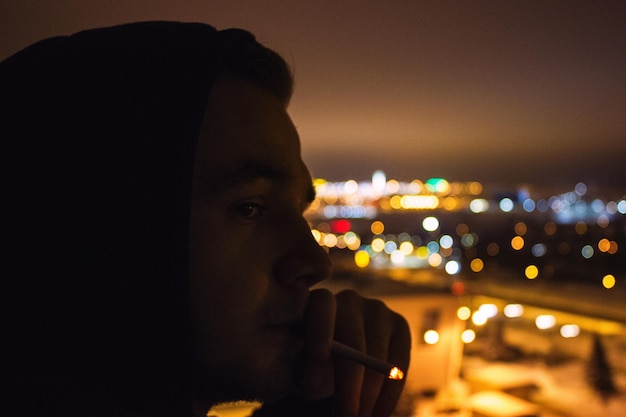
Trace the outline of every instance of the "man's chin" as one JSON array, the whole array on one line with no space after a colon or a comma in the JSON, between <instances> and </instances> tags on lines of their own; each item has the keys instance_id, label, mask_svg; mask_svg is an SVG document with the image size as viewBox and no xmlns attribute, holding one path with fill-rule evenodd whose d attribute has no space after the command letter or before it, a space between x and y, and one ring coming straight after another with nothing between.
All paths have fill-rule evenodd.
<instances>
[{"instance_id":1,"label":"man's chin","mask_svg":"<svg viewBox=\"0 0 626 417\"><path fill-rule=\"evenodd\" d=\"M210 399L209 403L215 403L241 400L266 402L280 399L286 396L296 385L296 371L295 360L277 360L270 364L251 361L252 357L247 360L237 363L236 366L224 367L203 372L204 376L196 375L196 391L201 397Z\"/></svg>"}]
</instances>

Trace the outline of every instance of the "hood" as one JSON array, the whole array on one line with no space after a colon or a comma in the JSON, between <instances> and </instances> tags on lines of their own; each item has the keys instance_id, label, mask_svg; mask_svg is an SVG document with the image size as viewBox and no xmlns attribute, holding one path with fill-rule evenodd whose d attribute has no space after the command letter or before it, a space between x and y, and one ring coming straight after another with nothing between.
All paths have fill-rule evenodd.
<instances>
[{"instance_id":1,"label":"hood","mask_svg":"<svg viewBox=\"0 0 626 417\"><path fill-rule=\"evenodd\" d=\"M55 415L54 407L66 407L62 396L72 396L76 409L91 407L94 416L98 407L126 410L129 414L180 415L181 405L189 406L189 361L190 337L187 300L188 222L195 145L211 86L228 51L255 39L245 30L220 31L199 23L143 22L81 32L74 35L43 40L0 63L0 124L3 201L3 246L8 247L3 264L3 325L7 335L4 356L18 398L39 414Z\"/></svg>"}]
</instances>

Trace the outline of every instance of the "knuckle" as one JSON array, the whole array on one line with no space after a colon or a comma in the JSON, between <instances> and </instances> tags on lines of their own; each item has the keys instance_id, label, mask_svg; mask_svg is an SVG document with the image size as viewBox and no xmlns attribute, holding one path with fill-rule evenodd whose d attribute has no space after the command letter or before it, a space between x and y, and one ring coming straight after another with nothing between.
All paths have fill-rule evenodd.
<instances>
[{"instance_id":1,"label":"knuckle","mask_svg":"<svg viewBox=\"0 0 626 417\"><path fill-rule=\"evenodd\" d=\"M356 304L358 300L362 299L362 298L356 291L349 289L347 290L343 290L336 294L336 298L340 301L352 304Z\"/></svg>"}]
</instances>

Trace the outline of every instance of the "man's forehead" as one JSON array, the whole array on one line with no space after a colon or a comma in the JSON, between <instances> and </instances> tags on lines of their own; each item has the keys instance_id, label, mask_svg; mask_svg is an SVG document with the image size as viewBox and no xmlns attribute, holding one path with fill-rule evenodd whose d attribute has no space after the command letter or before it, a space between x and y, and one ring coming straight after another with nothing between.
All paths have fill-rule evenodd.
<instances>
[{"instance_id":1,"label":"man's forehead","mask_svg":"<svg viewBox=\"0 0 626 417\"><path fill-rule=\"evenodd\" d=\"M249 182L262 178L278 182L288 182L295 175L284 167L279 166L270 162L255 160L246 160L234 167L222 169L214 178L219 182L228 185Z\"/></svg>"},{"instance_id":2,"label":"man's forehead","mask_svg":"<svg viewBox=\"0 0 626 417\"><path fill-rule=\"evenodd\" d=\"M241 185L249 184L261 180L265 180L279 184L286 187L290 185L303 188L306 195L307 201L312 201L315 196L315 191L312 180L307 168L302 162L296 167L281 166L276 160L271 161L253 160L244 160L238 165L229 169L225 168L221 169L219 173L211 176L212 187L215 191L224 190Z\"/></svg>"}]
</instances>

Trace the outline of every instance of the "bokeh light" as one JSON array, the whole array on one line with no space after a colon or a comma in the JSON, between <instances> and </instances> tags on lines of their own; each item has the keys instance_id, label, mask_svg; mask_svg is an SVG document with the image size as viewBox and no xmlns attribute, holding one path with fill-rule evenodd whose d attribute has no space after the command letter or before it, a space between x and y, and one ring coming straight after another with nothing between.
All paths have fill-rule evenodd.
<instances>
[{"instance_id":1,"label":"bokeh light","mask_svg":"<svg viewBox=\"0 0 626 417\"><path fill-rule=\"evenodd\" d=\"M480 305L478 311L483 313L487 318L492 318L496 316L498 312L498 308L495 304L491 303L488 303Z\"/></svg>"},{"instance_id":2,"label":"bokeh light","mask_svg":"<svg viewBox=\"0 0 626 417\"><path fill-rule=\"evenodd\" d=\"M544 231L546 235L551 236L555 234L557 230L557 227L555 223L553 222L547 222L544 226Z\"/></svg>"},{"instance_id":3,"label":"bokeh light","mask_svg":"<svg viewBox=\"0 0 626 417\"><path fill-rule=\"evenodd\" d=\"M461 266L459 262L454 260L453 260L446 262L445 267L446 272L450 275L454 275L459 273L461 269Z\"/></svg>"},{"instance_id":4,"label":"bokeh light","mask_svg":"<svg viewBox=\"0 0 626 417\"><path fill-rule=\"evenodd\" d=\"M403 254L407 256L411 254L412 253L414 249L414 245L409 241L405 241L400 244L399 249Z\"/></svg>"},{"instance_id":5,"label":"bokeh light","mask_svg":"<svg viewBox=\"0 0 626 417\"><path fill-rule=\"evenodd\" d=\"M515 236L511 241L511 247L515 250L521 250L524 246L524 239L520 236Z\"/></svg>"},{"instance_id":6,"label":"bokeh light","mask_svg":"<svg viewBox=\"0 0 626 417\"><path fill-rule=\"evenodd\" d=\"M462 306L458 308L457 313L457 317L461 320L468 320L471 316L471 310L469 307L465 306Z\"/></svg>"},{"instance_id":7,"label":"bokeh light","mask_svg":"<svg viewBox=\"0 0 626 417\"><path fill-rule=\"evenodd\" d=\"M598 242L598 249L602 252L608 252L608 251L610 248L610 242L608 239L604 238Z\"/></svg>"},{"instance_id":8,"label":"bokeh light","mask_svg":"<svg viewBox=\"0 0 626 417\"><path fill-rule=\"evenodd\" d=\"M506 317L511 318L515 318L520 317L524 314L524 309L522 305L520 304L507 304L504 308L503 312Z\"/></svg>"},{"instance_id":9,"label":"bokeh light","mask_svg":"<svg viewBox=\"0 0 626 417\"><path fill-rule=\"evenodd\" d=\"M561 336L565 338L572 338L577 337L580 333L580 328L578 325L574 324L567 324L569 325L565 325L561 326L560 331Z\"/></svg>"},{"instance_id":10,"label":"bokeh light","mask_svg":"<svg viewBox=\"0 0 626 417\"><path fill-rule=\"evenodd\" d=\"M575 226L575 230L578 235L584 235L587 231L587 227L586 223L582 222L577 222Z\"/></svg>"},{"instance_id":11,"label":"bokeh light","mask_svg":"<svg viewBox=\"0 0 626 417\"><path fill-rule=\"evenodd\" d=\"M355 264L360 268L364 268L368 266L370 262L370 257L367 251L363 250L362 250L355 252L354 258Z\"/></svg>"},{"instance_id":12,"label":"bokeh light","mask_svg":"<svg viewBox=\"0 0 626 417\"><path fill-rule=\"evenodd\" d=\"M532 246L531 251L534 257L541 257L545 255L547 251L547 249L546 245L542 243L539 243Z\"/></svg>"},{"instance_id":13,"label":"bokeh light","mask_svg":"<svg viewBox=\"0 0 626 417\"><path fill-rule=\"evenodd\" d=\"M451 236L447 235L444 235L440 238L439 243L441 247L446 249L451 248L454 242Z\"/></svg>"},{"instance_id":14,"label":"bokeh light","mask_svg":"<svg viewBox=\"0 0 626 417\"><path fill-rule=\"evenodd\" d=\"M471 329L467 329L462 332L461 336L461 340L466 344L471 343L475 340L476 336L475 330Z\"/></svg>"},{"instance_id":15,"label":"bokeh light","mask_svg":"<svg viewBox=\"0 0 626 417\"><path fill-rule=\"evenodd\" d=\"M432 232L438 229L439 227L439 221L436 217L430 216L424 219L422 223L423 228L427 231Z\"/></svg>"},{"instance_id":16,"label":"bokeh light","mask_svg":"<svg viewBox=\"0 0 626 417\"><path fill-rule=\"evenodd\" d=\"M385 247L385 243L384 239L380 238L376 238L372 240L371 245L372 250L376 252L381 252L383 251Z\"/></svg>"},{"instance_id":17,"label":"bokeh light","mask_svg":"<svg viewBox=\"0 0 626 417\"><path fill-rule=\"evenodd\" d=\"M527 230L527 225L523 222L519 222L515 224L514 229L515 233L518 235L522 236L526 234L528 229Z\"/></svg>"},{"instance_id":18,"label":"bokeh light","mask_svg":"<svg viewBox=\"0 0 626 417\"><path fill-rule=\"evenodd\" d=\"M371 232L375 235L379 235L383 233L385 228L385 227L382 221L377 221L379 220L372 222L372 223L370 227Z\"/></svg>"},{"instance_id":19,"label":"bokeh light","mask_svg":"<svg viewBox=\"0 0 626 417\"><path fill-rule=\"evenodd\" d=\"M436 344L439 340L439 334L437 331L433 330L429 330L424 333L424 341L428 344Z\"/></svg>"},{"instance_id":20,"label":"bokeh light","mask_svg":"<svg viewBox=\"0 0 626 417\"><path fill-rule=\"evenodd\" d=\"M468 225L464 223L461 223L456 226L455 230L458 236L462 237L463 236L469 233L469 229Z\"/></svg>"},{"instance_id":21,"label":"bokeh light","mask_svg":"<svg viewBox=\"0 0 626 417\"><path fill-rule=\"evenodd\" d=\"M509 212L513 210L514 206L514 205L513 201L509 198L503 198L499 203L500 210L504 212Z\"/></svg>"},{"instance_id":22,"label":"bokeh light","mask_svg":"<svg viewBox=\"0 0 626 417\"><path fill-rule=\"evenodd\" d=\"M531 280L537 278L539 273L537 266L533 265L528 265L525 269L525 277Z\"/></svg>"},{"instance_id":23,"label":"bokeh light","mask_svg":"<svg viewBox=\"0 0 626 417\"><path fill-rule=\"evenodd\" d=\"M555 326L556 324L556 320L554 316L553 315L545 314L546 315L541 315L537 316L535 320L535 324L538 329L543 330L549 329Z\"/></svg>"},{"instance_id":24,"label":"bokeh light","mask_svg":"<svg viewBox=\"0 0 626 417\"><path fill-rule=\"evenodd\" d=\"M500 250L500 248L498 244L494 242L491 242L487 247L487 253L491 256L497 256Z\"/></svg>"},{"instance_id":25,"label":"bokeh light","mask_svg":"<svg viewBox=\"0 0 626 417\"><path fill-rule=\"evenodd\" d=\"M602 280L602 285L607 289L611 289L615 286L616 282L614 275L610 274L608 274L604 276Z\"/></svg>"},{"instance_id":26,"label":"bokeh light","mask_svg":"<svg viewBox=\"0 0 626 417\"><path fill-rule=\"evenodd\" d=\"M475 311L472 315L472 323L477 326L481 326L487 323L488 318L485 313L479 310Z\"/></svg>"},{"instance_id":27,"label":"bokeh light","mask_svg":"<svg viewBox=\"0 0 626 417\"><path fill-rule=\"evenodd\" d=\"M442 256L437 253L433 253L428 257L428 261L429 265L433 267L437 267L441 265L442 261L443 261Z\"/></svg>"},{"instance_id":28,"label":"bokeh light","mask_svg":"<svg viewBox=\"0 0 626 417\"><path fill-rule=\"evenodd\" d=\"M479 258L474 258L470 263L470 269L474 272L480 272L483 270L484 266L484 262Z\"/></svg>"},{"instance_id":29,"label":"bokeh light","mask_svg":"<svg viewBox=\"0 0 626 417\"><path fill-rule=\"evenodd\" d=\"M392 263L396 265L400 265L404 263L406 258L404 254L400 251L398 250L394 250L390 255L390 259Z\"/></svg>"},{"instance_id":30,"label":"bokeh light","mask_svg":"<svg viewBox=\"0 0 626 417\"><path fill-rule=\"evenodd\" d=\"M470 202L470 210L474 213L479 213L486 212L489 208L489 203L487 200L483 199L475 199Z\"/></svg>"},{"instance_id":31,"label":"bokeh light","mask_svg":"<svg viewBox=\"0 0 626 417\"><path fill-rule=\"evenodd\" d=\"M594 250L592 246L590 245L585 245L581 250L581 255L586 259L590 259L594 254Z\"/></svg>"}]
</instances>

